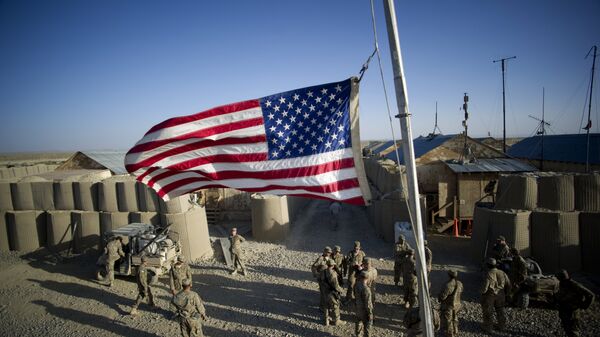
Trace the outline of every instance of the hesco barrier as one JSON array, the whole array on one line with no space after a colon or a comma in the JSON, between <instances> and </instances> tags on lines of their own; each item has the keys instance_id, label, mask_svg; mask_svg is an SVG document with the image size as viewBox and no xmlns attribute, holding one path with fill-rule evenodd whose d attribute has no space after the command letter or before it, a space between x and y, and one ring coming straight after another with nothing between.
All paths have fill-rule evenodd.
<instances>
[{"instance_id":1,"label":"hesco barrier","mask_svg":"<svg viewBox=\"0 0 600 337\"><path fill-rule=\"evenodd\" d=\"M74 252L81 253L90 248L98 248L97 246L99 241L100 233L100 218L98 212L90 211L73 211L71 221L72 221L74 237L73 248Z\"/></svg>"},{"instance_id":2,"label":"hesco barrier","mask_svg":"<svg viewBox=\"0 0 600 337\"><path fill-rule=\"evenodd\" d=\"M137 191L137 186L136 188L137 181L133 180L128 181L119 181L116 183L117 193L117 198L119 211L124 212L135 212L139 210L138 204Z\"/></svg>"},{"instance_id":3,"label":"hesco barrier","mask_svg":"<svg viewBox=\"0 0 600 337\"><path fill-rule=\"evenodd\" d=\"M538 193L538 189L536 177L529 175L500 175L498 182L497 195L495 209L512 209L533 210L537 207Z\"/></svg>"},{"instance_id":4,"label":"hesco barrier","mask_svg":"<svg viewBox=\"0 0 600 337\"><path fill-rule=\"evenodd\" d=\"M506 239L507 243L510 247L514 247L518 249L523 257L531 256L530 241L530 223L529 223L531 211L523 210L492 210L489 215L490 235L489 242L493 244L498 236L503 235Z\"/></svg>"},{"instance_id":5,"label":"hesco barrier","mask_svg":"<svg viewBox=\"0 0 600 337\"><path fill-rule=\"evenodd\" d=\"M129 212L99 212L100 221L99 223L100 227L99 236L100 234L99 243L102 249L106 244L104 236L105 233L125 226L129 223Z\"/></svg>"},{"instance_id":6,"label":"hesco barrier","mask_svg":"<svg viewBox=\"0 0 600 337\"><path fill-rule=\"evenodd\" d=\"M160 215L156 212L132 212L130 213L129 214L129 222L132 223L140 223L151 224L156 227L160 226L161 222Z\"/></svg>"},{"instance_id":7,"label":"hesco barrier","mask_svg":"<svg viewBox=\"0 0 600 337\"><path fill-rule=\"evenodd\" d=\"M52 210L46 212L47 234L47 246L56 251L67 249L72 239L71 211L59 210Z\"/></svg>"},{"instance_id":8,"label":"hesco barrier","mask_svg":"<svg viewBox=\"0 0 600 337\"><path fill-rule=\"evenodd\" d=\"M33 194L32 193L31 184L27 182L16 182L10 184L11 190L11 195L13 207L16 210L34 210Z\"/></svg>"},{"instance_id":9,"label":"hesco barrier","mask_svg":"<svg viewBox=\"0 0 600 337\"><path fill-rule=\"evenodd\" d=\"M7 210L14 210L13 206L11 194L11 190L10 183L6 182L0 182L0 210L6 211Z\"/></svg>"},{"instance_id":10,"label":"hesco barrier","mask_svg":"<svg viewBox=\"0 0 600 337\"><path fill-rule=\"evenodd\" d=\"M301 211L305 209L311 199L306 198L302 197L286 196L287 201L289 218L290 221L294 221L301 213Z\"/></svg>"},{"instance_id":11,"label":"hesco barrier","mask_svg":"<svg viewBox=\"0 0 600 337\"><path fill-rule=\"evenodd\" d=\"M581 253L579 237L579 212L565 212L545 210L538 210L531 213L531 243L532 255L540 264L545 273L552 273L556 272L560 269L566 269L570 271L578 271L581 267Z\"/></svg>"},{"instance_id":12,"label":"hesco barrier","mask_svg":"<svg viewBox=\"0 0 600 337\"><path fill-rule=\"evenodd\" d=\"M33 196L34 210L55 210L54 200L54 196L53 181L39 181L37 182L31 182L31 188Z\"/></svg>"},{"instance_id":13,"label":"hesco barrier","mask_svg":"<svg viewBox=\"0 0 600 337\"><path fill-rule=\"evenodd\" d=\"M575 204L575 209L577 210L589 212L600 212L600 174L582 174L574 176Z\"/></svg>"},{"instance_id":14,"label":"hesco barrier","mask_svg":"<svg viewBox=\"0 0 600 337\"><path fill-rule=\"evenodd\" d=\"M88 211L95 211L98 209L97 190L98 183L91 181L77 181L73 183L73 190L75 205L75 210Z\"/></svg>"},{"instance_id":15,"label":"hesco barrier","mask_svg":"<svg viewBox=\"0 0 600 337\"><path fill-rule=\"evenodd\" d=\"M31 211L7 211L6 216L9 238L9 243L11 250L17 250L23 252L31 252L45 245L47 236L46 229L46 217L43 211Z\"/></svg>"},{"instance_id":16,"label":"hesco barrier","mask_svg":"<svg viewBox=\"0 0 600 337\"><path fill-rule=\"evenodd\" d=\"M582 266L585 271L597 274L599 273L598 266L598 261L600 261L600 213L596 212L580 212L580 237L582 260Z\"/></svg>"},{"instance_id":17,"label":"hesco barrier","mask_svg":"<svg viewBox=\"0 0 600 337\"><path fill-rule=\"evenodd\" d=\"M189 261L212 256L212 249L210 242L206 217L205 209L200 207L196 207L184 213L166 214L161 214L161 221L164 226L170 225L169 229L170 231L169 235L179 240L182 246L182 252Z\"/></svg>"},{"instance_id":18,"label":"hesco barrier","mask_svg":"<svg viewBox=\"0 0 600 337\"><path fill-rule=\"evenodd\" d=\"M165 202L161 199L159 199L161 213L181 213L186 212L190 209L192 205L189 201L189 193L181 196L177 197Z\"/></svg>"},{"instance_id":19,"label":"hesco barrier","mask_svg":"<svg viewBox=\"0 0 600 337\"><path fill-rule=\"evenodd\" d=\"M73 190L73 182L54 182L53 186L54 192L54 204L56 210L74 210L75 206Z\"/></svg>"},{"instance_id":20,"label":"hesco barrier","mask_svg":"<svg viewBox=\"0 0 600 337\"><path fill-rule=\"evenodd\" d=\"M551 174L547 175L541 175L538 179L538 207L544 209L564 211L573 211L575 208L575 200L574 179L574 175L558 174Z\"/></svg>"},{"instance_id":21,"label":"hesco barrier","mask_svg":"<svg viewBox=\"0 0 600 337\"><path fill-rule=\"evenodd\" d=\"M106 212L118 212L117 191L116 185L117 181L114 179L109 178L99 182L97 187L98 191L98 210Z\"/></svg>"},{"instance_id":22,"label":"hesco barrier","mask_svg":"<svg viewBox=\"0 0 600 337\"><path fill-rule=\"evenodd\" d=\"M289 229L289 215L286 197L284 196L253 194L251 198L252 233L255 239L261 241L269 241L273 242L285 239L287 233Z\"/></svg>"},{"instance_id":23,"label":"hesco barrier","mask_svg":"<svg viewBox=\"0 0 600 337\"><path fill-rule=\"evenodd\" d=\"M145 212L160 212L160 205L159 198L156 192L145 184L140 183L136 185L137 187L137 191L140 211Z\"/></svg>"},{"instance_id":24,"label":"hesco barrier","mask_svg":"<svg viewBox=\"0 0 600 337\"><path fill-rule=\"evenodd\" d=\"M479 207L475 207L474 211L473 220L471 242L471 246L473 251L473 255L476 260L481 262L484 257L486 242L488 242L488 251L492 248L494 241L489 241L491 237L490 224L490 220L493 210L489 208Z\"/></svg>"},{"instance_id":25,"label":"hesco barrier","mask_svg":"<svg viewBox=\"0 0 600 337\"><path fill-rule=\"evenodd\" d=\"M9 251L10 249L9 241L8 236L8 231L6 219L6 212L8 211L0 210L0 251Z\"/></svg>"}]
</instances>

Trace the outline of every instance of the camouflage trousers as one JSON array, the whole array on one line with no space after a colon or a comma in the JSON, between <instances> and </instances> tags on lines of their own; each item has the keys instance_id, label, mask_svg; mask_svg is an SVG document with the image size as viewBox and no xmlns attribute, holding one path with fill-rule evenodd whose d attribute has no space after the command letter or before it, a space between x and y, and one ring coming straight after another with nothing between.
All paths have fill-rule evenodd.
<instances>
[{"instance_id":1,"label":"camouflage trousers","mask_svg":"<svg viewBox=\"0 0 600 337\"><path fill-rule=\"evenodd\" d=\"M332 293L325 296L326 301L324 311L324 318L325 324L328 324L330 318L332 318L334 322L338 322L340 319L340 304L339 299Z\"/></svg>"},{"instance_id":2,"label":"camouflage trousers","mask_svg":"<svg viewBox=\"0 0 600 337\"><path fill-rule=\"evenodd\" d=\"M347 301L356 299L355 298L355 294L354 290L356 283L356 273L351 271L350 270L348 277L348 286L346 295L346 299Z\"/></svg>"},{"instance_id":3,"label":"camouflage trousers","mask_svg":"<svg viewBox=\"0 0 600 337\"><path fill-rule=\"evenodd\" d=\"M482 295L481 302L483 317L483 326L484 330L488 331L492 330L494 322L493 318L494 312L495 312L498 323L498 329L503 330L506 325L505 303L505 299L504 292L500 292L499 294L486 294Z\"/></svg>"},{"instance_id":4,"label":"camouflage trousers","mask_svg":"<svg viewBox=\"0 0 600 337\"><path fill-rule=\"evenodd\" d=\"M402 271L401 266L401 262L397 260L394 263L394 283L399 285L402 286L403 284Z\"/></svg>"},{"instance_id":5,"label":"camouflage trousers","mask_svg":"<svg viewBox=\"0 0 600 337\"><path fill-rule=\"evenodd\" d=\"M180 325L181 333L183 337L203 337L202 325L199 319L195 318L191 318L180 317Z\"/></svg>"},{"instance_id":6,"label":"camouflage trousers","mask_svg":"<svg viewBox=\"0 0 600 337\"><path fill-rule=\"evenodd\" d=\"M137 295L136 301L133 307L136 310L145 298L148 301L149 306L155 306L153 293L152 292L151 288L148 286L146 289L139 287L138 297Z\"/></svg>"},{"instance_id":7,"label":"camouflage trousers","mask_svg":"<svg viewBox=\"0 0 600 337\"><path fill-rule=\"evenodd\" d=\"M451 308L442 308L441 311L441 323L443 332L446 337L458 337L458 311Z\"/></svg>"},{"instance_id":8,"label":"camouflage trousers","mask_svg":"<svg viewBox=\"0 0 600 337\"><path fill-rule=\"evenodd\" d=\"M559 317L561 320L561 324L564 331L567 337L576 337L580 336L580 310L559 309Z\"/></svg>"},{"instance_id":9,"label":"camouflage trousers","mask_svg":"<svg viewBox=\"0 0 600 337\"><path fill-rule=\"evenodd\" d=\"M234 270L237 271L238 269L242 272L245 273L245 267L241 258L238 254L234 253L232 253L231 256L233 264Z\"/></svg>"},{"instance_id":10,"label":"camouflage trousers","mask_svg":"<svg viewBox=\"0 0 600 337\"><path fill-rule=\"evenodd\" d=\"M404 290L404 299L405 303L409 303L410 307L414 307L415 306L417 302L418 290L418 285L416 276L412 275L410 278L408 277L405 278L405 283L403 288Z\"/></svg>"},{"instance_id":11,"label":"camouflage trousers","mask_svg":"<svg viewBox=\"0 0 600 337\"><path fill-rule=\"evenodd\" d=\"M371 331L373 323L373 319L372 316L370 316L363 312L357 312L355 324L355 333L357 337L360 337L362 333L364 337L368 337L371 335ZM356 309L359 311L361 310Z\"/></svg>"},{"instance_id":12,"label":"camouflage trousers","mask_svg":"<svg viewBox=\"0 0 600 337\"><path fill-rule=\"evenodd\" d=\"M106 265L105 264L106 271L106 275L105 277L111 282L115 281L114 280L114 267L116 260L110 259L108 259Z\"/></svg>"}]
</instances>

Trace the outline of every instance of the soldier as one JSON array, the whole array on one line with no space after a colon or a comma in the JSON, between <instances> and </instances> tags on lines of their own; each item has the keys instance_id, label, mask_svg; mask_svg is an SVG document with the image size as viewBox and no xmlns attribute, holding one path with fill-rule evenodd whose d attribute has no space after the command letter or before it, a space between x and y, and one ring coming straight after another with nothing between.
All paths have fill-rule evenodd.
<instances>
[{"instance_id":1,"label":"soldier","mask_svg":"<svg viewBox=\"0 0 600 337\"><path fill-rule=\"evenodd\" d=\"M510 258L510 249L507 244L504 236L498 236L496 243L493 248L493 258L495 258L497 262L497 263L508 258Z\"/></svg>"},{"instance_id":2,"label":"soldier","mask_svg":"<svg viewBox=\"0 0 600 337\"><path fill-rule=\"evenodd\" d=\"M399 235L398 239L395 245L394 254L394 282L396 286L403 284L401 266L403 261L406 256L407 251L412 247L406 241L404 235Z\"/></svg>"},{"instance_id":3,"label":"soldier","mask_svg":"<svg viewBox=\"0 0 600 337\"><path fill-rule=\"evenodd\" d=\"M493 325L493 314L495 310L498 323L497 328L500 331L504 330L506 323L506 317L504 309L506 295L510 292L511 284L509 278L503 271L496 268L496 260L493 258L489 258L486 262L488 270L484 278L484 282L480 291L481 295L481 302L483 317L483 330L491 334Z\"/></svg>"},{"instance_id":4,"label":"soldier","mask_svg":"<svg viewBox=\"0 0 600 337\"><path fill-rule=\"evenodd\" d=\"M177 258L177 262L173 264L169 274L170 278L170 289L174 297L178 292L182 290L182 281L186 279L192 282L192 276L191 269L185 261L185 256L181 255Z\"/></svg>"},{"instance_id":5,"label":"soldier","mask_svg":"<svg viewBox=\"0 0 600 337\"><path fill-rule=\"evenodd\" d=\"M524 287L524 283L527 278L528 271L526 262L521 256L519 250L515 248L511 248L510 251L512 258L511 263L510 261L509 277L512 287L512 295L518 298L521 296L528 296ZM520 304L522 309L526 309L527 304L523 300Z\"/></svg>"},{"instance_id":6,"label":"soldier","mask_svg":"<svg viewBox=\"0 0 600 337\"><path fill-rule=\"evenodd\" d=\"M354 288L356 281L356 275L360 270L363 260L366 254L361 250L361 246L359 241L354 241L354 249L347 254L346 259L346 263L348 271L348 287L346 297L346 301L355 300Z\"/></svg>"},{"instance_id":7,"label":"soldier","mask_svg":"<svg viewBox=\"0 0 600 337\"><path fill-rule=\"evenodd\" d=\"M176 310L176 315L179 319L182 337L195 336L202 337L203 335L201 321L207 319L203 303L199 295L191 290L192 281L188 279L184 279L182 282L182 290L178 292L176 296L174 296L171 303Z\"/></svg>"},{"instance_id":8,"label":"soldier","mask_svg":"<svg viewBox=\"0 0 600 337\"><path fill-rule=\"evenodd\" d=\"M421 321L420 316L420 307L413 307L408 310L405 314L403 320L404 325L407 330L407 337L422 337ZM439 315L436 310L434 310L432 305L431 313L434 327L434 331L438 331L440 326L440 319Z\"/></svg>"},{"instance_id":9,"label":"soldier","mask_svg":"<svg viewBox=\"0 0 600 337\"><path fill-rule=\"evenodd\" d=\"M358 278L355 290L356 296L356 311L355 332L357 337L360 337L362 332L364 331L364 336L369 337L371 328L373 323L373 303L371 290L367 284L369 275L366 271L362 271L358 274Z\"/></svg>"},{"instance_id":10,"label":"soldier","mask_svg":"<svg viewBox=\"0 0 600 337\"><path fill-rule=\"evenodd\" d=\"M444 284L438 297L440 304L441 314L440 312L442 326L446 337L458 337L458 312L461 306L461 296L463 289L463 285L457 278L458 273L454 270L449 270L448 272L449 280Z\"/></svg>"},{"instance_id":11,"label":"soldier","mask_svg":"<svg viewBox=\"0 0 600 337\"><path fill-rule=\"evenodd\" d=\"M331 217L331 220L333 227L334 230L337 230L339 221L338 217L342 207L339 202L335 201L330 204L329 209Z\"/></svg>"},{"instance_id":12,"label":"soldier","mask_svg":"<svg viewBox=\"0 0 600 337\"><path fill-rule=\"evenodd\" d=\"M330 314L333 314L333 324L337 326L346 323L340 319L340 301L343 291L338 282L338 276L335 270L336 265L334 260L330 259L327 262L327 268L323 272L324 294L325 292L326 304L324 314L325 326L329 326L329 320Z\"/></svg>"},{"instance_id":13,"label":"soldier","mask_svg":"<svg viewBox=\"0 0 600 337\"><path fill-rule=\"evenodd\" d=\"M581 311L590 307L593 302L595 296L592 292L576 281L572 280L570 276L566 270L561 270L556 276L560 282L559 290L555 295L555 301L558 307L559 316L563 329L568 337L580 336L580 319Z\"/></svg>"},{"instance_id":14,"label":"soldier","mask_svg":"<svg viewBox=\"0 0 600 337\"><path fill-rule=\"evenodd\" d=\"M125 255L122 249L122 237L116 236L110 239L106 246L104 250L104 255L106 259L105 268L105 277L103 278L99 270L97 274L97 279L100 281L104 279L108 279L107 287L112 287L114 280L114 265L116 261L125 256Z\"/></svg>"},{"instance_id":15,"label":"soldier","mask_svg":"<svg viewBox=\"0 0 600 337\"><path fill-rule=\"evenodd\" d=\"M428 245L428 241L424 239L424 243L425 257L428 276L431 271L432 267L432 252Z\"/></svg>"},{"instance_id":16,"label":"soldier","mask_svg":"<svg viewBox=\"0 0 600 337\"><path fill-rule=\"evenodd\" d=\"M316 269L317 273L317 277L316 279L318 284L320 297L319 306L319 310L324 313L326 309L327 305L327 296L326 292L327 286L325 275L325 272L327 268L327 262L330 260L326 260L326 261L322 263L317 265Z\"/></svg>"},{"instance_id":17,"label":"soldier","mask_svg":"<svg viewBox=\"0 0 600 337\"><path fill-rule=\"evenodd\" d=\"M239 268L241 273L244 277L246 274L245 268L242 260L242 256L241 243L246 241L242 236L237 234L237 228L231 228L231 234L229 238L230 242L230 251L233 263L234 269L231 273L231 275L237 274Z\"/></svg>"},{"instance_id":18,"label":"soldier","mask_svg":"<svg viewBox=\"0 0 600 337\"><path fill-rule=\"evenodd\" d=\"M136 301L129 315L137 315L138 313L137 309L142 301L147 298L149 306L155 307L154 298L149 280L151 271L149 269L147 265L147 257L142 255L141 260L141 264L138 270L137 276L138 294Z\"/></svg>"},{"instance_id":19,"label":"soldier","mask_svg":"<svg viewBox=\"0 0 600 337\"><path fill-rule=\"evenodd\" d=\"M322 255L318 257L312 265L311 267L311 271L314 277L318 278L319 274L319 270L318 270L320 265L326 265L327 261L332 258L331 257L332 249L328 246L326 246L323 251Z\"/></svg>"},{"instance_id":20,"label":"soldier","mask_svg":"<svg viewBox=\"0 0 600 337\"><path fill-rule=\"evenodd\" d=\"M369 287L371 291L372 306L374 309L376 291L375 290L376 286L376 282L378 275L377 269L373 266L372 259L367 257L365 257L363 261L363 266L362 270L366 272L367 274L367 284Z\"/></svg>"},{"instance_id":21,"label":"soldier","mask_svg":"<svg viewBox=\"0 0 600 337\"><path fill-rule=\"evenodd\" d=\"M332 259L335 261L336 265L336 272L338 275L338 280L339 284L343 287L344 283L343 276L346 272L346 267L344 255L341 252L341 247L337 245L336 245L333 252Z\"/></svg>"},{"instance_id":22,"label":"soldier","mask_svg":"<svg viewBox=\"0 0 600 337\"><path fill-rule=\"evenodd\" d=\"M404 259L401 268L403 276L404 282L404 296L405 308L409 308L415 306L417 301L418 289L418 284L416 274L416 268L414 254L414 250L409 248L407 255Z\"/></svg>"}]
</instances>

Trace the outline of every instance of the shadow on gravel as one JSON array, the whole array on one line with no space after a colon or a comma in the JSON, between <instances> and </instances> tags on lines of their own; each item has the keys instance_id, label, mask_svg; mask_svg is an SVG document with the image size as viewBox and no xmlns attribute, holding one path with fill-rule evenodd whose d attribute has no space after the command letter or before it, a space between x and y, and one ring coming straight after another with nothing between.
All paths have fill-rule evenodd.
<instances>
[{"instance_id":1,"label":"shadow on gravel","mask_svg":"<svg viewBox=\"0 0 600 337\"><path fill-rule=\"evenodd\" d=\"M203 325L202 329L205 336L212 336L219 337L223 336L234 337L254 337L257 335L251 333L240 331L235 331L225 330L214 327Z\"/></svg>"},{"instance_id":2,"label":"shadow on gravel","mask_svg":"<svg viewBox=\"0 0 600 337\"><path fill-rule=\"evenodd\" d=\"M310 265L308 265L306 271L297 270L285 268L278 267L260 266L253 266L252 269L267 275L286 278L293 280L314 280L314 279L310 270Z\"/></svg>"},{"instance_id":3,"label":"shadow on gravel","mask_svg":"<svg viewBox=\"0 0 600 337\"><path fill-rule=\"evenodd\" d=\"M129 327L124 325L120 322L108 319L103 316L87 313L77 310L56 306L49 302L42 300L36 300L31 303L45 307L47 312L52 315L60 318L66 320L77 322L77 323L100 329L123 336L148 337L157 337L158 335Z\"/></svg>"},{"instance_id":4,"label":"shadow on gravel","mask_svg":"<svg viewBox=\"0 0 600 337\"><path fill-rule=\"evenodd\" d=\"M78 255L73 255L67 256L65 252L57 253L45 248L24 255L20 257L32 267L37 269L41 269L49 273L57 273L74 277L84 280L88 280L92 279L97 268L96 263L99 254L96 250L92 249L87 250L86 252Z\"/></svg>"}]
</instances>

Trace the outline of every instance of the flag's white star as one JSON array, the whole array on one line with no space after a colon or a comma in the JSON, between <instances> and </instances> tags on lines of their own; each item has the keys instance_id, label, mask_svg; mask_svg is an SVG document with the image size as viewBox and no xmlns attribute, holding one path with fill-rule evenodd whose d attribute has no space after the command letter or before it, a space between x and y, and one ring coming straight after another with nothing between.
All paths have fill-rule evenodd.
<instances>
[{"instance_id":1,"label":"flag's white star","mask_svg":"<svg viewBox=\"0 0 600 337\"><path fill-rule=\"evenodd\" d=\"M309 114L305 112L303 115L303 116L305 119L309 118L310 115Z\"/></svg>"},{"instance_id":2,"label":"flag's white star","mask_svg":"<svg viewBox=\"0 0 600 337\"><path fill-rule=\"evenodd\" d=\"M338 141L340 145L344 145L345 143L345 139L341 138L343 139L341 139Z\"/></svg>"},{"instance_id":3,"label":"flag's white star","mask_svg":"<svg viewBox=\"0 0 600 337\"><path fill-rule=\"evenodd\" d=\"M316 97L315 100L316 103L320 103L322 99L321 97Z\"/></svg>"},{"instance_id":4,"label":"flag's white star","mask_svg":"<svg viewBox=\"0 0 600 337\"><path fill-rule=\"evenodd\" d=\"M331 135L331 138L335 140L336 138L337 140L338 135L334 133Z\"/></svg>"},{"instance_id":5,"label":"flag's white star","mask_svg":"<svg viewBox=\"0 0 600 337\"><path fill-rule=\"evenodd\" d=\"M327 127L326 126L324 130L322 130L326 133L329 133L330 131L331 130Z\"/></svg>"},{"instance_id":6,"label":"flag's white star","mask_svg":"<svg viewBox=\"0 0 600 337\"><path fill-rule=\"evenodd\" d=\"M304 140L304 136L302 133L299 137L299 140Z\"/></svg>"},{"instance_id":7,"label":"flag's white star","mask_svg":"<svg viewBox=\"0 0 600 337\"><path fill-rule=\"evenodd\" d=\"M311 144L310 143L310 142L307 138L305 141L306 146L307 145Z\"/></svg>"},{"instance_id":8,"label":"flag's white star","mask_svg":"<svg viewBox=\"0 0 600 337\"><path fill-rule=\"evenodd\" d=\"M265 106L267 107L270 107L272 103L270 100L268 100L265 102Z\"/></svg>"},{"instance_id":9,"label":"flag's white star","mask_svg":"<svg viewBox=\"0 0 600 337\"><path fill-rule=\"evenodd\" d=\"M330 148L332 144L330 142L326 142L325 145L326 148Z\"/></svg>"},{"instance_id":10,"label":"flag's white star","mask_svg":"<svg viewBox=\"0 0 600 337\"><path fill-rule=\"evenodd\" d=\"M287 101L286 100L284 97L281 97L279 100L280 103L283 104Z\"/></svg>"},{"instance_id":11,"label":"flag's white star","mask_svg":"<svg viewBox=\"0 0 600 337\"><path fill-rule=\"evenodd\" d=\"M326 100L323 104L323 105L326 109L329 105L329 104Z\"/></svg>"},{"instance_id":12,"label":"flag's white star","mask_svg":"<svg viewBox=\"0 0 600 337\"><path fill-rule=\"evenodd\" d=\"M332 93L332 94L329 95L329 99L330 101L335 99L336 95Z\"/></svg>"},{"instance_id":13,"label":"flag's white star","mask_svg":"<svg viewBox=\"0 0 600 337\"><path fill-rule=\"evenodd\" d=\"M284 134L282 131L280 131L277 133L278 137L282 138Z\"/></svg>"},{"instance_id":14,"label":"flag's white star","mask_svg":"<svg viewBox=\"0 0 600 337\"><path fill-rule=\"evenodd\" d=\"M343 112L341 110L336 113L338 116L338 117L342 117L343 116Z\"/></svg>"},{"instance_id":15,"label":"flag's white star","mask_svg":"<svg viewBox=\"0 0 600 337\"><path fill-rule=\"evenodd\" d=\"M338 105L341 105L343 101L341 98L338 98L336 101Z\"/></svg>"},{"instance_id":16,"label":"flag's white star","mask_svg":"<svg viewBox=\"0 0 600 337\"><path fill-rule=\"evenodd\" d=\"M304 151L304 148L299 148L298 151L301 155Z\"/></svg>"},{"instance_id":17,"label":"flag's white star","mask_svg":"<svg viewBox=\"0 0 600 337\"><path fill-rule=\"evenodd\" d=\"M273 144L277 144L278 140L275 138L274 138L271 140Z\"/></svg>"},{"instance_id":18,"label":"flag's white star","mask_svg":"<svg viewBox=\"0 0 600 337\"><path fill-rule=\"evenodd\" d=\"M280 146L279 144L279 149L282 150L286 149L285 148L285 145L281 144Z\"/></svg>"},{"instance_id":19,"label":"flag's white star","mask_svg":"<svg viewBox=\"0 0 600 337\"><path fill-rule=\"evenodd\" d=\"M297 133L298 131L294 129L291 131L291 133L293 136L297 135Z\"/></svg>"},{"instance_id":20,"label":"flag's white star","mask_svg":"<svg viewBox=\"0 0 600 337\"><path fill-rule=\"evenodd\" d=\"M293 100L296 101L301 97L297 94L294 94L293 96Z\"/></svg>"},{"instance_id":21,"label":"flag's white star","mask_svg":"<svg viewBox=\"0 0 600 337\"><path fill-rule=\"evenodd\" d=\"M294 149L297 148L298 145L295 141L292 145L292 149L293 147Z\"/></svg>"},{"instance_id":22,"label":"flag's white star","mask_svg":"<svg viewBox=\"0 0 600 337\"><path fill-rule=\"evenodd\" d=\"M297 114L300 114L301 113L301 109L300 108L296 108L295 110Z\"/></svg>"},{"instance_id":23,"label":"flag's white star","mask_svg":"<svg viewBox=\"0 0 600 337\"><path fill-rule=\"evenodd\" d=\"M313 132L312 130L311 135L313 138L316 136L316 132L314 131Z\"/></svg>"},{"instance_id":24,"label":"flag's white star","mask_svg":"<svg viewBox=\"0 0 600 337\"><path fill-rule=\"evenodd\" d=\"M278 152L277 151L273 151L272 154L273 157L277 157L278 156Z\"/></svg>"},{"instance_id":25,"label":"flag's white star","mask_svg":"<svg viewBox=\"0 0 600 337\"><path fill-rule=\"evenodd\" d=\"M314 117L312 120L311 118L311 122L313 125L317 123L317 121Z\"/></svg>"},{"instance_id":26,"label":"flag's white star","mask_svg":"<svg viewBox=\"0 0 600 337\"><path fill-rule=\"evenodd\" d=\"M290 120L292 123L296 122L296 117L295 116L291 116L290 119Z\"/></svg>"},{"instance_id":27,"label":"flag's white star","mask_svg":"<svg viewBox=\"0 0 600 337\"><path fill-rule=\"evenodd\" d=\"M318 111L317 112L317 116L319 116L319 117L324 113L320 110Z\"/></svg>"},{"instance_id":28,"label":"flag's white star","mask_svg":"<svg viewBox=\"0 0 600 337\"><path fill-rule=\"evenodd\" d=\"M280 108L277 104L274 108L274 110L275 112L279 112Z\"/></svg>"},{"instance_id":29,"label":"flag's white star","mask_svg":"<svg viewBox=\"0 0 600 337\"><path fill-rule=\"evenodd\" d=\"M289 130L290 129L290 125L286 123L283 127L284 127L285 130Z\"/></svg>"},{"instance_id":30,"label":"flag's white star","mask_svg":"<svg viewBox=\"0 0 600 337\"><path fill-rule=\"evenodd\" d=\"M306 106L307 104L307 99L306 101L305 99L301 101L302 106Z\"/></svg>"},{"instance_id":31,"label":"flag's white star","mask_svg":"<svg viewBox=\"0 0 600 337\"><path fill-rule=\"evenodd\" d=\"M309 107L309 111L315 111L316 107L315 106L311 104Z\"/></svg>"},{"instance_id":32,"label":"flag's white star","mask_svg":"<svg viewBox=\"0 0 600 337\"><path fill-rule=\"evenodd\" d=\"M323 88L321 91L322 95L326 95L328 90L329 89Z\"/></svg>"},{"instance_id":33,"label":"flag's white star","mask_svg":"<svg viewBox=\"0 0 600 337\"><path fill-rule=\"evenodd\" d=\"M287 111L283 111L282 114L284 117L288 117L287 116L289 112Z\"/></svg>"},{"instance_id":34,"label":"flag's white star","mask_svg":"<svg viewBox=\"0 0 600 337\"><path fill-rule=\"evenodd\" d=\"M298 123L298 127L302 128L304 126L304 122L303 121L299 121Z\"/></svg>"},{"instance_id":35,"label":"flag's white star","mask_svg":"<svg viewBox=\"0 0 600 337\"><path fill-rule=\"evenodd\" d=\"M308 126L307 125L304 129L306 133L309 133L310 131L310 127Z\"/></svg>"},{"instance_id":36,"label":"flag's white star","mask_svg":"<svg viewBox=\"0 0 600 337\"><path fill-rule=\"evenodd\" d=\"M345 131L344 130L344 126L343 125L339 125L341 126L338 126L338 130L341 132Z\"/></svg>"},{"instance_id":37,"label":"flag's white star","mask_svg":"<svg viewBox=\"0 0 600 337\"><path fill-rule=\"evenodd\" d=\"M293 104L290 102L287 104L288 108L288 109L292 109L293 108Z\"/></svg>"},{"instance_id":38,"label":"flag's white star","mask_svg":"<svg viewBox=\"0 0 600 337\"><path fill-rule=\"evenodd\" d=\"M324 141L324 137L320 136L316 139L320 142L323 142Z\"/></svg>"},{"instance_id":39,"label":"flag's white star","mask_svg":"<svg viewBox=\"0 0 600 337\"><path fill-rule=\"evenodd\" d=\"M329 120L329 122L331 125L335 125L336 123L337 122L333 119Z\"/></svg>"},{"instance_id":40,"label":"flag's white star","mask_svg":"<svg viewBox=\"0 0 600 337\"><path fill-rule=\"evenodd\" d=\"M285 138L285 142L288 143L291 141L290 137L289 136Z\"/></svg>"},{"instance_id":41,"label":"flag's white star","mask_svg":"<svg viewBox=\"0 0 600 337\"><path fill-rule=\"evenodd\" d=\"M338 83L335 88L337 92L341 92L342 88Z\"/></svg>"},{"instance_id":42,"label":"flag's white star","mask_svg":"<svg viewBox=\"0 0 600 337\"><path fill-rule=\"evenodd\" d=\"M315 144L314 143L311 147L313 151L316 151L317 149L317 145Z\"/></svg>"},{"instance_id":43,"label":"flag's white star","mask_svg":"<svg viewBox=\"0 0 600 337\"><path fill-rule=\"evenodd\" d=\"M274 114L271 112L266 116L270 119L273 119L274 118Z\"/></svg>"},{"instance_id":44,"label":"flag's white star","mask_svg":"<svg viewBox=\"0 0 600 337\"><path fill-rule=\"evenodd\" d=\"M285 152L287 153L286 154L288 157L291 156L291 151L289 150Z\"/></svg>"},{"instance_id":45,"label":"flag's white star","mask_svg":"<svg viewBox=\"0 0 600 337\"><path fill-rule=\"evenodd\" d=\"M317 126L319 129L322 128L323 124L321 123L320 122Z\"/></svg>"},{"instance_id":46,"label":"flag's white star","mask_svg":"<svg viewBox=\"0 0 600 337\"><path fill-rule=\"evenodd\" d=\"M283 121L282 119L278 119L275 121L277 125L281 125Z\"/></svg>"},{"instance_id":47,"label":"flag's white star","mask_svg":"<svg viewBox=\"0 0 600 337\"><path fill-rule=\"evenodd\" d=\"M331 113L333 113L337 110L335 109L337 108L333 107L331 108L330 109Z\"/></svg>"},{"instance_id":48,"label":"flag's white star","mask_svg":"<svg viewBox=\"0 0 600 337\"><path fill-rule=\"evenodd\" d=\"M313 93L314 92L310 91L308 92L307 93L308 98L309 97L313 97Z\"/></svg>"}]
</instances>

